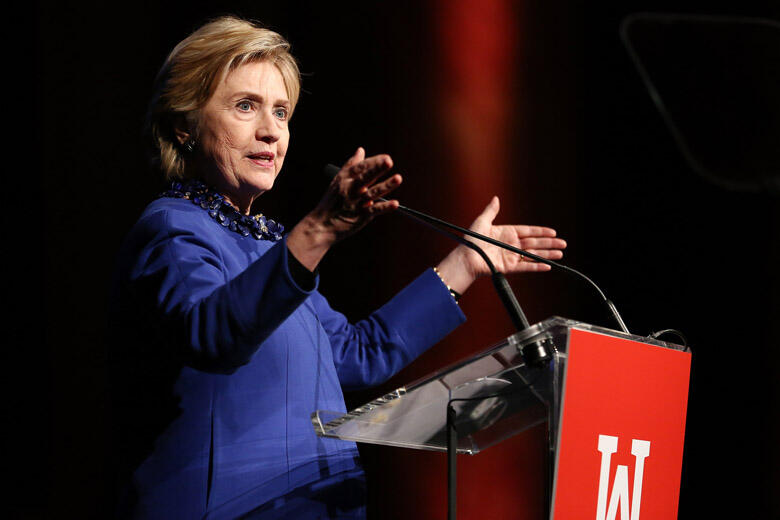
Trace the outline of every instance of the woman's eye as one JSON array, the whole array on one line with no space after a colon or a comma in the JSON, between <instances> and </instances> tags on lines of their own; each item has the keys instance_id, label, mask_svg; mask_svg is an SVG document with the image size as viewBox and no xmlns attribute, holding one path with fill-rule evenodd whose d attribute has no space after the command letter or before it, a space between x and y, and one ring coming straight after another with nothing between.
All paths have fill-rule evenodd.
<instances>
[{"instance_id":1,"label":"woman's eye","mask_svg":"<svg viewBox=\"0 0 780 520\"><path fill-rule=\"evenodd\" d=\"M248 101L242 101L238 103L237 107L240 111L247 112L251 110L252 108L252 104Z\"/></svg>"},{"instance_id":2,"label":"woman's eye","mask_svg":"<svg viewBox=\"0 0 780 520\"><path fill-rule=\"evenodd\" d=\"M278 107L274 109L274 114L278 119L282 120L286 120L288 115L288 112L286 108L282 107Z\"/></svg>"}]
</instances>

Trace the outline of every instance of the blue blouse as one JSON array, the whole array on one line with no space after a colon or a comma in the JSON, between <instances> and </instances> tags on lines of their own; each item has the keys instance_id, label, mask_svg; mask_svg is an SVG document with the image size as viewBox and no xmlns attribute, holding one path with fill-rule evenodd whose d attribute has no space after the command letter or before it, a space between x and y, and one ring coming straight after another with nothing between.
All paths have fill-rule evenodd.
<instances>
[{"instance_id":1,"label":"blue blouse","mask_svg":"<svg viewBox=\"0 0 780 520\"><path fill-rule=\"evenodd\" d=\"M134 518L234 518L245 514L264 519L320 511L308 516L342 518L363 510L361 475L355 443L316 437L309 417L315 409L346 411L341 388L356 389L384 382L466 319L433 270L428 270L366 319L352 325L316 291L299 287L289 272L286 241L255 240L220 225L204 210L185 199L160 198L148 206L128 236L121 253L115 283L109 353L112 369L117 462L124 491L120 500L121 514Z\"/></svg>"}]
</instances>

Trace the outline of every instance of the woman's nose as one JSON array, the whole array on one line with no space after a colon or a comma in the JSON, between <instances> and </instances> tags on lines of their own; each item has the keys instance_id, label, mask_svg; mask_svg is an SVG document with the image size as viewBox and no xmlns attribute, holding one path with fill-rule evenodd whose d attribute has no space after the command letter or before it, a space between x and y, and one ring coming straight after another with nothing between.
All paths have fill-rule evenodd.
<instances>
[{"instance_id":1,"label":"woman's nose","mask_svg":"<svg viewBox=\"0 0 780 520\"><path fill-rule=\"evenodd\" d=\"M277 120L272 113L265 113L259 117L259 119L256 130L256 139L269 144L279 140L281 132L277 124Z\"/></svg>"}]
</instances>

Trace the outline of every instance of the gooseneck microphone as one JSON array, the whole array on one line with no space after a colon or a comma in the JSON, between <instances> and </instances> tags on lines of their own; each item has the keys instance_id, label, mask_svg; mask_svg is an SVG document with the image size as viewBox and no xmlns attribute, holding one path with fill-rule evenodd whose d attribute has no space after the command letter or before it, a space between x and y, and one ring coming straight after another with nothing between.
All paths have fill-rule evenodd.
<instances>
[{"instance_id":1,"label":"gooseneck microphone","mask_svg":"<svg viewBox=\"0 0 780 520\"><path fill-rule=\"evenodd\" d=\"M623 332L630 333L613 302L609 300L596 283L583 273L577 270L555 261L547 259L473 231L450 223L407 207L400 205L398 209L404 213L421 220L463 233L467 235L489 243L536 261L564 271L586 281L596 290L618 325Z\"/></svg>"},{"instance_id":2,"label":"gooseneck microphone","mask_svg":"<svg viewBox=\"0 0 780 520\"><path fill-rule=\"evenodd\" d=\"M522 256L561 270L586 281L596 290L614 319L622 331L629 335L629 331L613 302L610 301L596 283L584 274L577 270L555 261L547 259L473 231L456 225L399 204L398 210L418 221L423 222L453 238L457 237L459 242L467 245L472 243L449 231L445 232L443 228L461 233L513 252ZM331 180L341 169L333 164L327 164L322 172ZM527 319L523 327L517 327L521 330L528 326ZM487 258L483 251L482 253L483 259ZM507 288L509 283L504 278ZM493 264L488 263L489 267Z\"/></svg>"}]
</instances>

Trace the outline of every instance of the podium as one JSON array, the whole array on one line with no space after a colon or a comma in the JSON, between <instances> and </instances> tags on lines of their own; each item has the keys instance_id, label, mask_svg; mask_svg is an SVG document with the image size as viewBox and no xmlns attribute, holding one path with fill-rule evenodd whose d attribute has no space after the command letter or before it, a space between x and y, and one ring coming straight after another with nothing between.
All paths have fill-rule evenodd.
<instances>
[{"instance_id":1,"label":"podium","mask_svg":"<svg viewBox=\"0 0 780 520\"><path fill-rule=\"evenodd\" d=\"M691 353L685 347L649 338L644 338L555 316L523 330L479 354L391 392L345 414L321 410L312 413L312 422L317 435L359 442L427 450L447 451L450 438L450 453L474 455L514 435L546 421L549 470L549 519L558 520L593 518L600 520L676 519L680 482ZM523 348L532 344L544 346L552 356L541 366L527 366L522 355Z\"/></svg>"}]
</instances>

